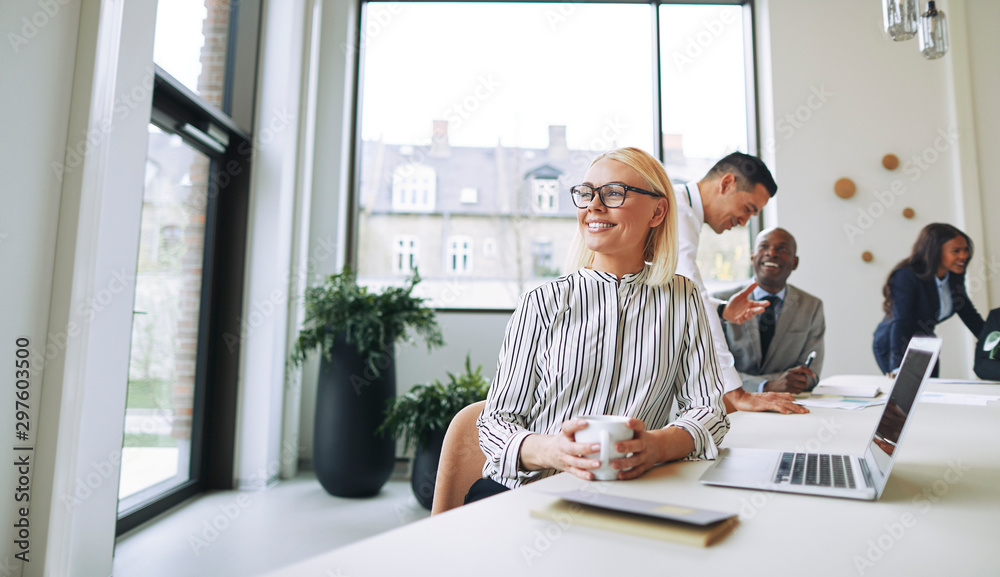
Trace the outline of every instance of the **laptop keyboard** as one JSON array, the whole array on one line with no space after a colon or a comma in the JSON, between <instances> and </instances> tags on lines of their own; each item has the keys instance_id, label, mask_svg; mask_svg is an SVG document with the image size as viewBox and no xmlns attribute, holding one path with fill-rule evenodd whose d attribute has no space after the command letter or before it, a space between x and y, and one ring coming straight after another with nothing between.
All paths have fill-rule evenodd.
<instances>
[{"instance_id":1,"label":"laptop keyboard","mask_svg":"<svg viewBox=\"0 0 1000 577\"><path fill-rule=\"evenodd\" d=\"M786 452L782 454L774 481L777 484L785 484L843 488L855 488L855 484L850 456L839 455L808 453L796 453Z\"/></svg>"}]
</instances>

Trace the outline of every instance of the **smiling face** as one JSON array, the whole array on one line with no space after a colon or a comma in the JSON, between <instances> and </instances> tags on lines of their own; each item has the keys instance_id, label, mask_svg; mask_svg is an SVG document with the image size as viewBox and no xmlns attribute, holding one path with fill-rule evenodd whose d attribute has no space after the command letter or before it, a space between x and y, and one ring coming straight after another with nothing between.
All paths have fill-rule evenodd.
<instances>
[{"instance_id":1,"label":"smiling face","mask_svg":"<svg viewBox=\"0 0 1000 577\"><path fill-rule=\"evenodd\" d=\"M768 202L770 196L764 185L758 184L754 187L753 192L739 189L738 182L733 175L727 173L717 180L719 192L714 203L705 207L705 215L706 223L718 234L737 226L744 226L750 218L758 214Z\"/></svg>"},{"instance_id":2,"label":"smiling face","mask_svg":"<svg viewBox=\"0 0 1000 577\"><path fill-rule=\"evenodd\" d=\"M794 237L783 229L778 228L763 231L757 236L755 252L752 256L752 260L755 277L760 286L772 293L776 293L783 289L791 272L797 268L799 260L796 254L797 249Z\"/></svg>"},{"instance_id":3,"label":"smiling face","mask_svg":"<svg viewBox=\"0 0 1000 577\"><path fill-rule=\"evenodd\" d=\"M656 198L629 191L622 206L615 208L606 208L597 194L586 208L578 209L578 221L580 233L587 248L595 253L592 269L613 273L620 277L624 274L639 272L644 264L643 257L647 236L651 229L662 223L666 215L667 203L666 198ZM650 186L639 173L624 163L605 158L592 165L584 177L584 183L596 188L614 182L648 190Z\"/></svg>"},{"instance_id":4,"label":"smiling face","mask_svg":"<svg viewBox=\"0 0 1000 577\"><path fill-rule=\"evenodd\" d=\"M941 261L937 273L938 278L942 277L948 272L952 272L956 274L964 274L970 257L969 245L964 236L959 235L945 243L942 248Z\"/></svg>"}]
</instances>

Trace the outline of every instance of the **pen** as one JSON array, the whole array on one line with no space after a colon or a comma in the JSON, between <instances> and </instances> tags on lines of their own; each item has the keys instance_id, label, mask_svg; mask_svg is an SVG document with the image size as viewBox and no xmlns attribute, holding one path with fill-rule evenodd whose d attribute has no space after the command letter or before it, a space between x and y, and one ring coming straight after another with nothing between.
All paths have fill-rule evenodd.
<instances>
[{"instance_id":1,"label":"pen","mask_svg":"<svg viewBox=\"0 0 1000 577\"><path fill-rule=\"evenodd\" d=\"M805 360L804 366L808 369L815 358L817 354L816 351L812 351L808 356L806 362Z\"/></svg>"}]
</instances>

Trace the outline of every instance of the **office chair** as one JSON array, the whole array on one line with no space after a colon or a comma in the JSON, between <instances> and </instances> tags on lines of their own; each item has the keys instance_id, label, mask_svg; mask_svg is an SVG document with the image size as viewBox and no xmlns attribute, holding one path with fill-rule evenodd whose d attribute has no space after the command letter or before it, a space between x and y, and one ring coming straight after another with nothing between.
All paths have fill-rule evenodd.
<instances>
[{"instance_id":1,"label":"office chair","mask_svg":"<svg viewBox=\"0 0 1000 577\"><path fill-rule=\"evenodd\" d=\"M478 429L476 423L485 406L485 401L479 401L468 406L459 411L452 420L445 435L441 451L434 491L431 514L435 515L464 505L464 498L475 481L481 478L486 458L479 445Z\"/></svg>"}]
</instances>

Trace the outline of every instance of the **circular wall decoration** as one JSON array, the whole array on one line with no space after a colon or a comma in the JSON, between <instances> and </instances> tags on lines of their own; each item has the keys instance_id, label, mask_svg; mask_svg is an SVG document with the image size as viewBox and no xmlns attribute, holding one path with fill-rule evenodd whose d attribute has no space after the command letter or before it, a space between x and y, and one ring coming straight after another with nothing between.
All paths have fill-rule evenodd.
<instances>
[{"instance_id":1,"label":"circular wall decoration","mask_svg":"<svg viewBox=\"0 0 1000 577\"><path fill-rule=\"evenodd\" d=\"M899 165L899 160L897 156L893 154L886 154L882 159L882 163L883 167L889 170L895 170Z\"/></svg>"},{"instance_id":2,"label":"circular wall decoration","mask_svg":"<svg viewBox=\"0 0 1000 577\"><path fill-rule=\"evenodd\" d=\"M873 262L874 258L873 254L869 251L866 251L862 253L862 260L867 263Z\"/></svg>"},{"instance_id":3,"label":"circular wall decoration","mask_svg":"<svg viewBox=\"0 0 1000 577\"><path fill-rule=\"evenodd\" d=\"M851 198L856 193L856 187L854 182L848 178L841 178L836 181L834 185L834 190L838 197L845 199Z\"/></svg>"},{"instance_id":4,"label":"circular wall decoration","mask_svg":"<svg viewBox=\"0 0 1000 577\"><path fill-rule=\"evenodd\" d=\"M905 218L910 219L914 218L915 214L915 211L911 208L908 207L903 210L902 214Z\"/></svg>"}]
</instances>

